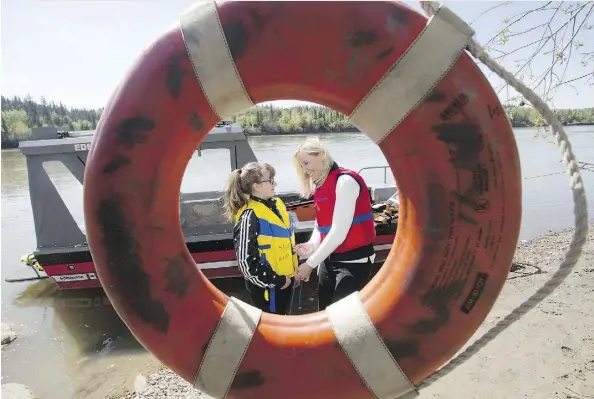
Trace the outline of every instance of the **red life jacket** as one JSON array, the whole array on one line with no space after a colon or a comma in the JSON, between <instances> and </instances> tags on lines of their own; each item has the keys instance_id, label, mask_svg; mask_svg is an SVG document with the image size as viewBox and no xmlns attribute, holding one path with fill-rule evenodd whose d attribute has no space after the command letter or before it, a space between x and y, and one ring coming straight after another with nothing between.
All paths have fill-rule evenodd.
<instances>
[{"instance_id":1,"label":"red life jacket","mask_svg":"<svg viewBox=\"0 0 594 399\"><path fill-rule=\"evenodd\" d=\"M340 175L346 174L354 178L358 183L361 188L356 202L353 222L345 240L339 245L328 259L331 261L344 261L360 259L373 255L374 251L372 242L376 234L370 197L367 185L361 176L357 173L353 171L335 166L331 170L328 176L322 185L315 190L314 195L314 199L316 214L316 224L321 236L321 240L324 240L331 228L333 215L336 199L336 191L337 181Z\"/></svg>"}]
</instances>

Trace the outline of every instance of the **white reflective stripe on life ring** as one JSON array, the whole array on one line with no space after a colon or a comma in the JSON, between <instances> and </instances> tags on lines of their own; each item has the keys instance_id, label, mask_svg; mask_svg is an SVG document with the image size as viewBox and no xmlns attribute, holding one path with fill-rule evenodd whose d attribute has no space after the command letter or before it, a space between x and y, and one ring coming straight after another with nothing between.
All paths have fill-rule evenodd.
<instances>
[{"instance_id":1,"label":"white reflective stripe on life ring","mask_svg":"<svg viewBox=\"0 0 594 399\"><path fill-rule=\"evenodd\" d=\"M474 33L471 27L454 13L447 8L443 6L429 21L425 28L402 56L395 63L372 90L365 96L349 117L350 121L368 135L377 145L407 117L453 66L463 52Z\"/></svg>"},{"instance_id":2,"label":"white reflective stripe on life ring","mask_svg":"<svg viewBox=\"0 0 594 399\"><path fill-rule=\"evenodd\" d=\"M180 18L180 25L187 52L197 78L205 96L208 100L213 110L221 119L225 119L253 106L253 102L246 91L231 54L218 14L215 2L206 1L196 3L183 13Z\"/></svg>"}]
</instances>

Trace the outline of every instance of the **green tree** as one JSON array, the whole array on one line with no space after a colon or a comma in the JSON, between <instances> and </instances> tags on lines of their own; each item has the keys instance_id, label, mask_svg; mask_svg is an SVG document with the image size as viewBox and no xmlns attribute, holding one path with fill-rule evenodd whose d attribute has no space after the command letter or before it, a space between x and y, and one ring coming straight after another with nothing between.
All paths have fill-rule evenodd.
<instances>
[{"instance_id":1,"label":"green tree","mask_svg":"<svg viewBox=\"0 0 594 399\"><path fill-rule=\"evenodd\" d=\"M29 119L26 112L23 110L13 109L1 112L2 124L2 142L18 140L26 136L26 134L30 131L29 126Z\"/></svg>"},{"instance_id":2,"label":"green tree","mask_svg":"<svg viewBox=\"0 0 594 399\"><path fill-rule=\"evenodd\" d=\"M16 96L10 98L3 96L1 98L2 116L2 148L18 146L19 141L30 138L30 133L32 128L45 126L54 127L61 129L65 128L72 131L81 130L91 130L95 129L100 118L102 109L94 110L74 108L68 109L61 103L57 104L53 102L49 102L42 96L38 104L31 96L27 95L22 99Z\"/></svg>"}]
</instances>

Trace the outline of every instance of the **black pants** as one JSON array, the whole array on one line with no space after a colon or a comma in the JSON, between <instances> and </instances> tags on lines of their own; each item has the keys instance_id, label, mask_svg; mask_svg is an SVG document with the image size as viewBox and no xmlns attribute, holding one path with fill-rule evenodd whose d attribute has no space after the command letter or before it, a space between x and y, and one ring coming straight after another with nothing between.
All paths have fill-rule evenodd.
<instances>
[{"instance_id":1,"label":"black pants","mask_svg":"<svg viewBox=\"0 0 594 399\"><path fill-rule=\"evenodd\" d=\"M338 301L354 292L361 290L369 281L372 265L370 260L366 263L348 263L332 262L327 260L320 266L318 284L318 309L321 311L331 304Z\"/></svg>"},{"instance_id":2,"label":"black pants","mask_svg":"<svg viewBox=\"0 0 594 399\"><path fill-rule=\"evenodd\" d=\"M249 294L252 305L265 312L280 314L284 315L288 313L294 279L292 279L292 283L282 291L279 287L269 289L275 293L269 292L269 297L270 301L266 301L264 294L265 290L264 288L257 286L245 279L245 287ZM271 306L273 299L275 311L271 311Z\"/></svg>"}]
</instances>

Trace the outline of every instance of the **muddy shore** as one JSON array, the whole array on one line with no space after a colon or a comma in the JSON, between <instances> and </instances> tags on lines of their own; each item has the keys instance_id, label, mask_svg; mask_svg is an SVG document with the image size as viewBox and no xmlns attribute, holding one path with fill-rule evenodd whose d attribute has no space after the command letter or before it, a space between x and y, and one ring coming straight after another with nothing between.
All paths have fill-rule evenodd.
<instances>
[{"instance_id":1,"label":"muddy shore","mask_svg":"<svg viewBox=\"0 0 594 399\"><path fill-rule=\"evenodd\" d=\"M419 398L461 399L472 398L494 399L509 398L570 399L575 398L594 397L594 232L594 223L590 223L590 233L581 258L572 273L556 291L485 347L476 355L431 386L421 391ZM553 232L519 244L514 260L514 265L502 293L491 312L471 341L476 340L515 307L537 290L554 272L562 260L574 229L559 232ZM147 376L138 375L132 388L110 399L155 399L160 398L193 399L209 399L210 397L196 390L188 383L167 369L163 368L157 372ZM294 308L297 313L313 311L316 307L315 284L309 283L302 293L302 309ZM240 287L236 282L236 287L219 287L236 296L241 295Z\"/></svg>"}]
</instances>

